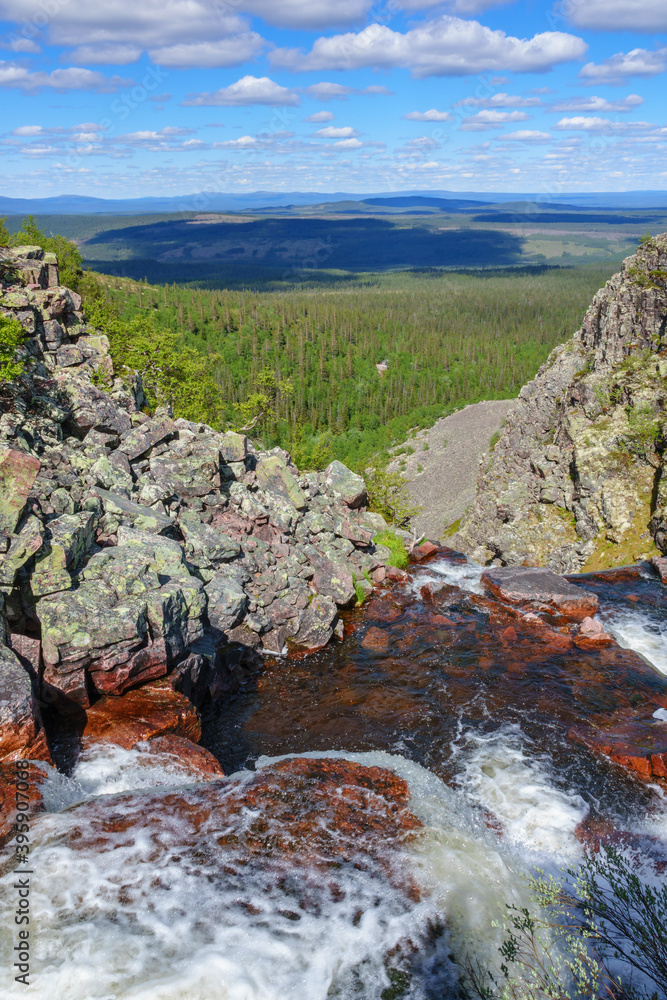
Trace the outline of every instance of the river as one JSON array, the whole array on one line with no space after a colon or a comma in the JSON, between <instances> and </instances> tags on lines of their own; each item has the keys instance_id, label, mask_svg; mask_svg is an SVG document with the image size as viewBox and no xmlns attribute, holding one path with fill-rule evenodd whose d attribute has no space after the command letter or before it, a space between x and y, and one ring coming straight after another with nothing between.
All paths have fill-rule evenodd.
<instances>
[{"instance_id":1,"label":"river","mask_svg":"<svg viewBox=\"0 0 667 1000\"><path fill-rule=\"evenodd\" d=\"M619 731L624 739L667 741L667 611L664 587L646 569L575 578L600 596L598 617L618 643L577 642L574 628L543 614L539 623L484 595L480 567L460 557L440 557L345 616L345 639L314 654L270 658L242 691L205 718L203 744L217 755L228 778L195 784L175 767L153 765L139 751L103 746L78 761L67 776L49 768L43 788L47 811L33 819L31 987L15 983L11 969L13 874L0 879L1 996L94 1000L437 1000L457 997L457 963L466 959L495 969L505 904L525 905L528 898L523 876L538 867L553 872L582 860L584 845L619 844L649 873L667 858L667 802L663 789L597 751L590 734Z\"/></svg>"}]
</instances>

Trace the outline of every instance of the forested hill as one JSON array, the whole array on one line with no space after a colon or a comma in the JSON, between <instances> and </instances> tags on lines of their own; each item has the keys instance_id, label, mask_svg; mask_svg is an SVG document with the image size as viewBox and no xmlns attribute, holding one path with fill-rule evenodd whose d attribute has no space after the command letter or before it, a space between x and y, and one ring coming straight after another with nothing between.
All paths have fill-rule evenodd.
<instances>
[{"instance_id":1,"label":"forested hill","mask_svg":"<svg viewBox=\"0 0 667 1000\"><path fill-rule=\"evenodd\" d=\"M335 456L351 466L361 466L370 455L404 438L410 428L427 426L455 408L479 400L514 396L556 346L578 327L589 300L614 269L610 266L591 265L578 268L459 273L417 272L373 275L323 288L298 287L280 291L228 291L179 286L153 286L105 276L89 276L88 283L102 290L103 297L122 323L131 321L157 339L161 331L175 338L174 343L208 355L207 374L220 390L208 398L202 419L222 427L240 421L235 406L255 391L258 375L269 369L280 380L291 379L293 392L277 396L274 419L267 419L258 429L268 445L279 443L296 453L299 466L320 465ZM387 361L386 371L376 366Z\"/></svg>"}]
</instances>

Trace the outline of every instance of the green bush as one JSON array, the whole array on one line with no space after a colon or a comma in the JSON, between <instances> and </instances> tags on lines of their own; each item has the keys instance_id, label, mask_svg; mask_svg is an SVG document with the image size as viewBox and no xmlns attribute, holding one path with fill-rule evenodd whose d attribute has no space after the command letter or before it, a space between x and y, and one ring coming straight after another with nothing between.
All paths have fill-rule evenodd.
<instances>
[{"instance_id":1,"label":"green bush","mask_svg":"<svg viewBox=\"0 0 667 1000\"><path fill-rule=\"evenodd\" d=\"M12 381L19 377L23 370L23 362L16 360L16 352L25 339L25 331L18 321L0 314L0 383Z\"/></svg>"},{"instance_id":2,"label":"green bush","mask_svg":"<svg viewBox=\"0 0 667 1000\"><path fill-rule=\"evenodd\" d=\"M399 472L390 472L379 464L363 471L369 499L369 510L381 514L387 521L400 527L405 527L411 518L421 512L422 507L413 502L408 489L408 485Z\"/></svg>"},{"instance_id":3,"label":"green bush","mask_svg":"<svg viewBox=\"0 0 667 1000\"><path fill-rule=\"evenodd\" d=\"M400 537L393 531L387 529L374 535L373 541L377 544L385 546L390 549L391 555L388 564L400 569L404 569L408 566L409 560L409 555L406 546Z\"/></svg>"},{"instance_id":4,"label":"green bush","mask_svg":"<svg viewBox=\"0 0 667 1000\"><path fill-rule=\"evenodd\" d=\"M6 217L0 218L0 248L12 246L13 238L12 235L5 225L6 221Z\"/></svg>"}]
</instances>

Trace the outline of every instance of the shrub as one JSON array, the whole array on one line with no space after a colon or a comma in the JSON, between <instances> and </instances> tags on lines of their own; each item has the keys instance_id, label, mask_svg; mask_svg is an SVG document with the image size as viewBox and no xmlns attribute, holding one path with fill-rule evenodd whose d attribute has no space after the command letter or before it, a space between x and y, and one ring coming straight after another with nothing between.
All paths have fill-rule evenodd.
<instances>
[{"instance_id":1,"label":"shrub","mask_svg":"<svg viewBox=\"0 0 667 1000\"><path fill-rule=\"evenodd\" d=\"M656 1000L667 995L667 886L653 886L649 878L643 879L636 873L637 866L611 847L603 847L599 854L588 854L579 869L569 869L560 880L541 874L528 880L536 911L509 906L505 929L506 936L500 948L502 980L465 961L463 980L466 995L484 1000L636 1000ZM611 973L609 961L621 962L627 972L620 976ZM631 981L634 972L650 985L650 992Z\"/></svg>"},{"instance_id":2,"label":"shrub","mask_svg":"<svg viewBox=\"0 0 667 1000\"><path fill-rule=\"evenodd\" d=\"M411 518L421 512L421 506L414 504L408 490L408 485L399 472L390 472L384 467L377 465L363 471L369 498L369 509L382 515L387 521L400 527L405 527Z\"/></svg>"},{"instance_id":3,"label":"shrub","mask_svg":"<svg viewBox=\"0 0 667 1000\"><path fill-rule=\"evenodd\" d=\"M40 230L35 217L30 214L22 223L22 229L10 237L10 243L16 246L25 245L39 246L44 250L55 254L58 261L61 283L71 288L77 288L82 275L82 265L83 259L76 244L59 235L48 236ZM0 232L0 246L2 244Z\"/></svg>"},{"instance_id":4,"label":"shrub","mask_svg":"<svg viewBox=\"0 0 667 1000\"><path fill-rule=\"evenodd\" d=\"M0 383L12 381L19 377L23 370L23 362L16 360L16 352L25 339L25 331L18 321L0 314Z\"/></svg>"}]
</instances>

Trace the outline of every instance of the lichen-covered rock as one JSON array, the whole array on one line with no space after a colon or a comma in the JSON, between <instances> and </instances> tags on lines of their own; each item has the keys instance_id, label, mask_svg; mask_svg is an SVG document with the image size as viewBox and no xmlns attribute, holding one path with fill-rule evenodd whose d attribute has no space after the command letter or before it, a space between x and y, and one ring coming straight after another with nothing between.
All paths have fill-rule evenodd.
<instances>
[{"instance_id":1,"label":"lichen-covered rock","mask_svg":"<svg viewBox=\"0 0 667 1000\"><path fill-rule=\"evenodd\" d=\"M31 587L33 595L37 597L69 589L72 585L72 573L92 546L94 538L95 514L84 511L77 514L64 515L48 523L43 547L35 562L35 567L31 577Z\"/></svg>"},{"instance_id":2,"label":"lichen-covered rock","mask_svg":"<svg viewBox=\"0 0 667 1000\"><path fill-rule=\"evenodd\" d=\"M41 521L36 516L29 516L22 525L18 534L13 536L8 550L5 555L0 556L0 587L7 588L13 585L17 571L34 555L41 549L44 538L44 528Z\"/></svg>"},{"instance_id":3,"label":"lichen-covered rock","mask_svg":"<svg viewBox=\"0 0 667 1000\"><path fill-rule=\"evenodd\" d=\"M203 524L195 512L186 511L180 514L179 523L185 539L186 554L190 557L194 557L197 562L204 565L213 565L232 559L240 553L240 545L228 535L207 524Z\"/></svg>"},{"instance_id":4,"label":"lichen-covered rock","mask_svg":"<svg viewBox=\"0 0 667 1000\"><path fill-rule=\"evenodd\" d=\"M285 460L278 455L268 455L259 461L256 470L257 481L263 489L270 493L274 493L288 501L298 510L304 510L307 505L306 497L301 489L295 476L288 466Z\"/></svg>"},{"instance_id":5,"label":"lichen-covered rock","mask_svg":"<svg viewBox=\"0 0 667 1000\"><path fill-rule=\"evenodd\" d=\"M331 597L339 607L346 607L354 603L356 596L353 578L351 573L342 561L326 559L319 562L312 581L314 589L320 594Z\"/></svg>"},{"instance_id":6,"label":"lichen-covered rock","mask_svg":"<svg viewBox=\"0 0 667 1000\"><path fill-rule=\"evenodd\" d=\"M326 645L332 637L337 617L336 605L333 599L329 597L317 595L312 600L308 607L303 613L298 630L293 637L293 643L297 646L312 650L318 649Z\"/></svg>"},{"instance_id":7,"label":"lichen-covered rock","mask_svg":"<svg viewBox=\"0 0 667 1000\"><path fill-rule=\"evenodd\" d=\"M476 499L451 543L484 563L544 565L559 573L598 568L658 555L657 549L667 551L666 493L664 499L664 442L667 413L665 338L667 319L667 233L646 242L598 292L574 338L554 351L533 381L525 385L490 458L483 460Z\"/></svg>"},{"instance_id":8,"label":"lichen-covered rock","mask_svg":"<svg viewBox=\"0 0 667 1000\"><path fill-rule=\"evenodd\" d=\"M28 758L49 760L48 751L44 740L37 706L33 698L31 678L16 656L4 643L0 643L0 761L11 761Z\"/></svg>"},{"instance_id":9,"label":"lichen-covered rock","mask_svg":"<svg viewBox=\"0 0 667 1000\"><path fill-rule=\"evenodd\" d=\"M224 632L228 631L236 626L241 620L248 606L248 598L241 584L234 578L222 571L214 574L212 578L205 587L208 603L208 617L210 624Z\"/></svg>"},{"instance_id":10,"label":"lichen-covered rock","mask_svg":"<svg viewBox=\"0 0 667 1000\"><path fill-rule=\"evenodd\" d=\"M325 482L330 491L350 508L359 508L367 501L366 487L363 479L348 469L341 461L334 460L325 471Z\"/></svg>"},{"instance_id":11,"label":"lichen-covered rock","mask_svg":"<svg viewBox=\"0 0 667 1000\"><path fill-rule=\"evenodd\" d=\"M14 532L22 514L28 496L41 467L41 463L36 457L6 446L0 446L0 531Z\"/></svg>"}]
</instances>

